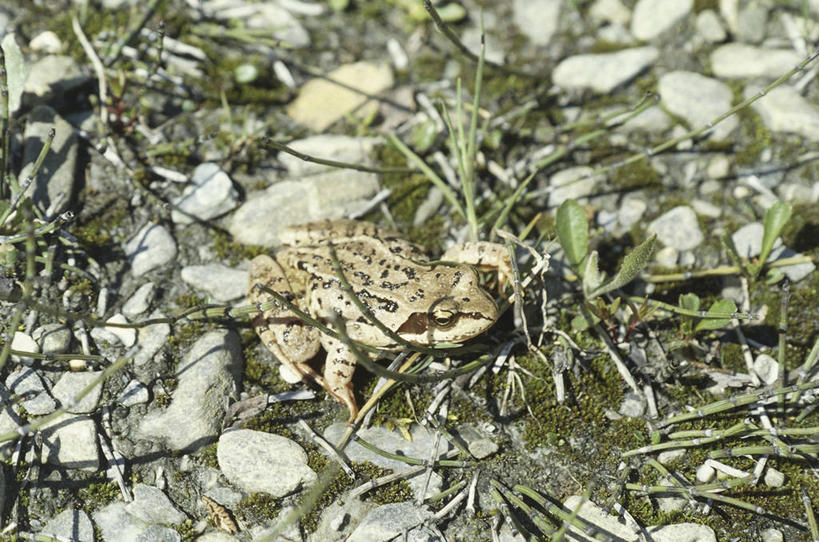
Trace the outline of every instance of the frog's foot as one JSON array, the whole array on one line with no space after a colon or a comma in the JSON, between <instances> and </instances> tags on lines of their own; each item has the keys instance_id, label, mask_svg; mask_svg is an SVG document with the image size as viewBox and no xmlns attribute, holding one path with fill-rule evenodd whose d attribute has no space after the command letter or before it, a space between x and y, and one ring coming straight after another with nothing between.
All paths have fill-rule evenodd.
<instances>
[{"instance_id":1,"label":"frog's foot","mask_svg":"<svg viewBox=\"0 0 819 542\"><path fill-rule=\"evenodd\" d=\"M321 342L327 354L324 370L324 388L340 402L347 407L350 414L348 424L354 421L358 413L358 407L355 399L352 379L356 364L356 356L345 343L327 335L321 336Z\"/></svg>"},{"instance_id":2,"label":"frog's foot","mask_svg":"<svg viewBox=\"0 0 819 542\"><path fill-rule=\"evenodd\" d=\"M444 261L452 261L472 265L483 271L497 271L500 291L506 283L514 284L514 274L512 269L508 250L505 245L491 242L480 241L478 242L468 242L452 246L439 258Z\"/></svg>"}]
</instances>

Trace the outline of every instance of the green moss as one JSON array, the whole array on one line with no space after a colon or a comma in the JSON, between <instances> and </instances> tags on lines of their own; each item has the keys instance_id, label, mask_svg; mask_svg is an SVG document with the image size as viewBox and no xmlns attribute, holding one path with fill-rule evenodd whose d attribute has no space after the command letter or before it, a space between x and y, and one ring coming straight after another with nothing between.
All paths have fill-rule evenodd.
<instances>
[{"instance_id":1,"label":"green moss","mask_svg":"<svg viewBox=\"0 0 819 542\"><path fill-rule=\"evenodd\" d=\"M200 448L196 453L196 457L202 465L217 469L219 468L217 457L217 443L215 442Z\"/></svg>"},{"instance_id":2,"label":"green moss","mask_svg":"<svg viewBox=\"0 0 819 542\"><path fill-rule=\"evenodd\" d=\"M85 487L79 489L77 495L83 509L88 513L90 513L111 503L118 499L122 495L116 482L103 480L104 475L99 474L100 481L92 483Z\"/></svg>"},{"instance_id":3,"label":"green moss","mask_svg":"<svg viewBox=\"0 0 819 542\"><path fill-rule=\"evenodd\" d=\"M651 166L647 160L637 160L637 161L615 169L612 173L612 186L617 190L632 190L649 186L653 186L657 187L661 186L661 182L659 174Z\"/></svg>"},{"instance_id":4,"label":"green moss","mask_svg":"<svg viewBox=\"0 0 819 542\"><path fill-rule=\"evenodd\" d=\"M739 141L747 141L748 143L736 150L734 154L734 162L737 167L749 166L758 163L761 154L765 149L770 147L772 142L772 135L765 125L760 116L750 108L745 108L737 113L741 134L738 138Z\"/></svg>"},{"instance_id":5,"label":"green moss","mask_svg":"<svg viewBox=\"0 0 819 542\"><path fill-rule=\"evenodd\" d=\"M236 518L248 524L258 524L262 522L269 522L277 517L282 509L281 500L264 493L253 493L240 501L235 510Z\"/></svg>"},{"instance_id":6,"label":"green moss","mask_svg":"<svg viewBox=\"0 0 819 542\"><path fill-rule=\"evenodd\" d=\"M264 247L252 245L246 245L234 242L226 232L214 229L212 232L212 249L214 253L219 259L227 261L231 266L235 266L245 259L250 260L259 255L268 251Z\"/></svg>"},{"instance_id":7,"label":"green moss","mask_svg":"<svg viewBox=\"0 0 819 542\"><path fill-rule=\"evenodd\" d=\"M191 519L187 519L182 522L174 527L183 542L192 542L197 539L198 535L197 530L194 525L193 521Z\"/></svg>"}]
</instances>

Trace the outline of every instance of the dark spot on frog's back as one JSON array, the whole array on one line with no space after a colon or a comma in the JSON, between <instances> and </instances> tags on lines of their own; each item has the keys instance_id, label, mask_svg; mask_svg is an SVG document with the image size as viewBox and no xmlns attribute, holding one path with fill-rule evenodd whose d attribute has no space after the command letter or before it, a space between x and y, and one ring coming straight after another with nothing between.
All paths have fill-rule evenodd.
<instances>
[{"instance_id":1,"label":"dark spot on frog's back","mask_svg":"<svg viewBox=\"0 0 819 542\"><path fill-rule=\"evenodd\" d=\"M453 278L452 287L454 288L460 281L463 277L463 273L461 271L457 271L453 274Z\"/></svg>"},{"instance_id":2,"label":"dark spot on frog's back","mask_svg":"<svg viewBox=\"0 0 819 542\"><path fill-rule=\"evenodd\" d=\"M389 271L385 269L381 271L380 278L382 279L386 279L389 275Z\"/></svg>"}]
</instances>

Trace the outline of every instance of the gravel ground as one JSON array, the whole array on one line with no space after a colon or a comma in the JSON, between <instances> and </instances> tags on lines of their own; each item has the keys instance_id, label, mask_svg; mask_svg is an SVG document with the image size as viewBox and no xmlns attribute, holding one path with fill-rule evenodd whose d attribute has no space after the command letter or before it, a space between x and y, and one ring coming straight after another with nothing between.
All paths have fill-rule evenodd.
<instances>
[{"instance_id":1,"label":"gravel ground","mask_svg":"<svg viewBox=\"0 0 819 542\"><path fill-rule=\"evenodd\" d=\"M544 540L563 527L566 540L810 540L809 515L818 499L815 386L819 311L819 180L818 1L532 0L436 3L438 27L420 1L195 0L54 2L0 1L9 119L1 124L7 180L0 188L0 293L3 325L0 506L4 539L150 541L295 540ZM292 225L342 217L374 222L416 243L432 259L465 241L509 242L519 283L503 287L491 271L480 275L504 309L494 326L448 358L388 351L378 364L401 382L391 384L359 365L353 381L362 419L348 427L347 408L279 363L251 329L246 297L250 259L281 248L280 232ZM479 110L473 116L476 73L482 74ZM395 375L407 360L422 378ZM477 119L476 148L468 145L470 120ZM383 295L402 312L407 299ZM595 263L616 285L595 278ZM34 173L51 129L50 149ZM678 308L655 311L658 301Z\"/></svg>"}]
</instances>

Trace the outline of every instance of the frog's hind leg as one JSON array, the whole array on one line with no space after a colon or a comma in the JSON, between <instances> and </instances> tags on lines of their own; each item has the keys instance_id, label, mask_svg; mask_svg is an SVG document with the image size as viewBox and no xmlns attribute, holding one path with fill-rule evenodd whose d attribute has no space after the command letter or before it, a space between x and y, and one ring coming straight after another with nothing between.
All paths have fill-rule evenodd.
<instances>
[{"instance_id":1,"label":"frog's hind leg","mask_svg":"<svg viewBox=\"0 0 819 542\"><path fill-rule=\"evenodd\" d=\"M327 353L324 369L325 389L349 409L349 423L353 423L358 413L358 407L355 399L352 379L357 361L355 355L345 343L328 335L322 335L321 343Z\"/></svg>"},{"instance_id":2,"label":"frog's hind leg","mask_svg":"<svg viewBox=\"0 0 819 542\"><path fill-rule=\"evenodd\" d=\"M317 383L323 387L327 387L322 376L309 366L308 361L315 356L320 348L319 331L300 320L287 307L275 306L256 315L252 320L252 325L264 344L280 362L297 372L305 381ZM286 297L292 297L293 291L280 265L272 258L266 255L259 255L250 263L248 297L252 305L266 304L275 301L274 297L259 286L263 286Z\"/></svg>"}]
</instances>

